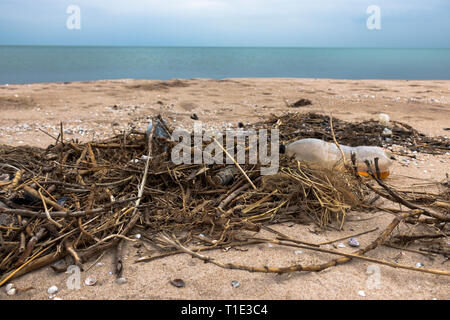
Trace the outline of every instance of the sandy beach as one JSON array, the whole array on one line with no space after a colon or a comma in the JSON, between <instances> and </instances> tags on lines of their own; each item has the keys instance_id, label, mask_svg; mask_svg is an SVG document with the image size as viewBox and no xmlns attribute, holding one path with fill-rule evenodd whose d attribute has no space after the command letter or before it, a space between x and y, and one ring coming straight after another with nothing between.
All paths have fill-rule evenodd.
<instances>
[{"instance_id":1,"label":"sandy beach","mask_svg":"<svg viewBox=\"0 0 450 320\"><path fill-rule=\"evenodd\" d=\"M211 80L203 79L160 81L126 80L61 83L48 83L0 86L0 143L12 145L31 145L45 147L54 140L39 130L43 130L55 136L60 132L60 121L66 130L66 138L100 138L131 127L145 128L150 116L160 113L181 126L192 125L191 115L195 112L203 123L220 128L228 124L236 125L237 121L248 122L264 119L267 115L299 110L286 108L285 100L291 103L303 98L311 99L313 105L301 108L302 112L314 111L333 115L344 120L365 120L377 117L380 112L388 113L392 120L405 121L426 135L444 135L449 133L443 129L449 127L450 111L450 81L350 80L318 79L239 79Z\"/></svg>"},{"instance_id":2,"label":"sandy beach","mask_svg":"<svg viewBox=\"0 0 450 320\"><path fill-rule=\"evenodd\" d=\"M192 127L194 113L207 126L220 128L267 119L272 114L280 115L287 112L317 112L348 121L378 119L379 113L387 113L392 120L405 122L424 134L432 136L450 136L450 81L364 80L255 78L251 79L240 79L219 80L201 79L158 81L127 79L89 82L47 83L0 86L0 144L45 147L54 142L62 122L65 138L83 141L101 139L131 128L145 129L151 116L159 113L174 124L188 128ZM48 287L58 285L59 291L56 296L63 299L321 299L450 299L450 282L448 277L397 269L379 265L380 282L376 288L370 285L370 263L365 261L353 261L318 273L262 274L225 270L183 254L145 263L133 263L143 249L128 244L125 250L124 276L128 281L120 286L112 273L112 254L108 253L97 262L91 261L85 265L91 269L81 274L83 280L92 275L98 279L96 286L88 287L83 284L79 290L69 290L66 284L69 274L57 274L48 266L13 281L20 293L10 298L0 288L0 299L49 299ZM223 261L256 265L287 266L296 263L317 263L329 260L328 254L273 245L261 244L246 248L210 251L208 255ZM319 233L313 225L295 225L284 223L272 227L294 238L318 243L377 228L382 231L391 221L393 216L383 212L365 213L352 212L342 230ZM389 182L397 186L422 182L441 181L450 173L450 153L437 156L418 153L416 160L406 163L400 156L394 164ZM421 254L380 246L367 256L413 266L422 262L427 268L450 271L450 266L442 255L431 258ZM285 103L293 103L302 98L312 100L312 105L289 109ZM324 247L352 253L345 240ZM362 246L369 244L379 233L373 232L357 237ZM176 288L168 282L176 278L183 279L187 285L183 288ZM235 280L240 282L240 287L234 289L230 283ZM345 243L345 248L335 247L340 242Z\"/></svg>"}]
</instances>

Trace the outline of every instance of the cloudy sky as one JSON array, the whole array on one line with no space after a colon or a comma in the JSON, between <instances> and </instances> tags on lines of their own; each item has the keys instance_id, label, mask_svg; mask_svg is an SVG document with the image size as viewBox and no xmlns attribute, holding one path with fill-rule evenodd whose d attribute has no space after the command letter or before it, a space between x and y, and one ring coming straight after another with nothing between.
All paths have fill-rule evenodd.
<instances>
[{"instance_id":1,"label":"cloudy sky","mask_svg":"<svg viewBox=\"0 0 450 320\"><path fill-rule=\"evenodd\" d=\"M450 48L450 0L291 0L38 0L0 0L0 45L127 45L150 46L295 46L318 47L441 47ZM369 30L365 24L370 15L366 11L370 5L377 5L381 10L381 30ZM68 13L67 9L71 4L80 7L81 30L71 30L67 28Z\"/></svg>"}]
</instances>

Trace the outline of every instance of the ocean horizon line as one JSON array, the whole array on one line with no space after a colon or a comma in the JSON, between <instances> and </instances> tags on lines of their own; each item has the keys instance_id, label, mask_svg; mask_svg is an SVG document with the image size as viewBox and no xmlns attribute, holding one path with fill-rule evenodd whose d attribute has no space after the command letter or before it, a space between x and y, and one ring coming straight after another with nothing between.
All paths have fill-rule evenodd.
<instances>
[{"instance_id":1,"label":"ocean horizon line","mask_svg":"<svg viewBox=\"0 0 450 320\"><path fill-rule=\"evenodd\" d=\"M67 45L63 44L59 45L47 44L41 44L37 45L29 44L0 44L0 47L31 47L35 48L40 47L47 47L45 48L57 47L92 48L228 48L239 49L237 48L249 49L253 48L258 49L307 49L368 49L373 50L375 49L386 50L449 50L450 47L376 47L364 46L360 47L346 46L221 46L183 45Z\"/></svg>"},{"instance_id":2,"label":"ocean horizon line","mask_svg":"<svg viewBox=\"0 0 450 320\"><path fill-rule=\"evenodd\" d=\"M0 86L11 86L34 85L41 84L39 85L52 84L68 84L85 83L108 82L135 81L152 81L159 82L182 81L192 81L196 80L209 81L246 80L318 80L348 81L395 81L423 81L427 82L442 81L450 81L450 79L417 79L397 78L393 79L389 78L356 78L352 79L348 78L318 77L275 77L237 77L215 78L193 77L195 78L175 78L165 79L143 78L112 78L89 80L72 80L46 81L10 83L0 83Z\"/></svg>"}]
</instances>

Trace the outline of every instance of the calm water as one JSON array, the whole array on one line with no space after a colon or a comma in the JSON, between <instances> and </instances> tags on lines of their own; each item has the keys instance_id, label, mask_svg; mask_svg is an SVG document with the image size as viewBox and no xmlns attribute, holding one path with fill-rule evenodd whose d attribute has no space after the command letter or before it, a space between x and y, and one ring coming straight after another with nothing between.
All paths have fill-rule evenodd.
<instances>
[{"instance_id":1,"label":"calm water","mask_svg":"<svg viewBox=\"0 0 450 320\"><path fill-rule=\"evenodd\" d=\"M210 78L219 79L231 77L298 77L321 78L363 79L450 79L450 49L351 49L329 48L207 48L197 47L193 48L177 47L0 47L0 84L66 81L76 81L125 78L166 80L174 78Z\"/></svg>"}]
</instances>

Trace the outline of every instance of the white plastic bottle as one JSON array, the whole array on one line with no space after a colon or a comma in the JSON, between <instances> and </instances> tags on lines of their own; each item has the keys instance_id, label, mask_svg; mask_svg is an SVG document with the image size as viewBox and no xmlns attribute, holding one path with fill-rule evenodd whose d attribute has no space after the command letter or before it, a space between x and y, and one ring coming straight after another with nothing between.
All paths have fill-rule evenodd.
<instances>
[{"instance_id":1,"label":"white plastic bottle","mask_svg":"<svg viewBox=\"0 0 450 320\"><path fill-rule=\"evenodd\" d=\"M322 167L329 169L333 169L338 162L342 160L342 154L338 147L333 143L326 142L318 139L309 138L298 140L286 146L286 155L289 157L295 157L296 160L318 164ZM358 173L364 176L368 176L368 170L365 161L370 160L372 172L376 172L374 161L375 157L379 159L378 162L381 178L384 179L389 176L389 168L392 164L392 158L389 152L380 147L366 146L353 147L341 145L341 147L347 161L350 161L352 152L356 157L356 162Z\"/></svg>"}]
</instances>

